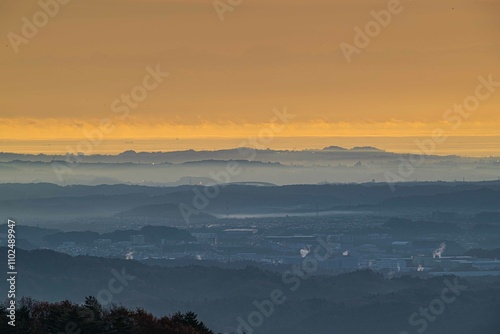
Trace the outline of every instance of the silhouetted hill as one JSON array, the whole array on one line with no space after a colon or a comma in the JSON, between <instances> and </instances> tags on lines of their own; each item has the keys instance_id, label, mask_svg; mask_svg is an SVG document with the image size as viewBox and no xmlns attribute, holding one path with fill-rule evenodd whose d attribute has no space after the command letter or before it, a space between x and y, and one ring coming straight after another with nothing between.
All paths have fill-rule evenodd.
<instances>
[{"instance_id":1,"label":"silhouetted hill","mask_svg":"<svg viewBox=\"0 0 500 334\"><path fill-rule=\"evenodd\" d=\"M272 291L279 289L287 297L283 304L275 305L272 314L258 329L259 333L274 334L332 333L333 328L337 334L382 334L416 330L408 322L408 317L440 296L446 286L445 279L466 287L452 304L446 304L445 313L430 324L425 333L496 334L500 324L498 313L500 306L500 286L499 277L473 278L459 281L452 277L421 278L404 276L390 280L370 271L360 271L338 276L312 276L297 280L299 285L295 291L290 288L297 283L283 278L281 274L252 267L241 269L227 269L192 266L171 268L150 266L133 261L87 257L72 257L46 250L30 251L18 251L18 289L19 297L24 295L53 302L66 299L83 304L87 295L101 296L118 274L126 283L119 292L111 294L111 301L126 306L141 306L157 315L194 311L215 331L234 332L238 325L238 317L246 320L250 313L256 310L255 304L269 299ZM5 295L5 285L1 285L0 294ZM0 253L6 253L6 248L0 248Z\"/></svg>"},{"instance_id":2,"label":"silhouetted hill","mask_svg":"<svg viewBox=\"0 0 500 334\"><path fill-rule=\"evenodd\" d=\"M410 182L416 180L438 181L436 180L452 181L463 180L498 180L498 158L481 159L453 156L418 155L387 152L371 146L364 146L347 149L336 146L330 146L323 149L289 150L282 150L239 148L211 151L143 152L128 151L115 155L95 155L81 156L76 163L68 163L64 155L19 155L8 153L0 153L0 168L4 181L13 180L24 183L47 182L57 183L62 185L71 184L97 185L102 184L174 185L191 184L209 184L214 182L207 179L210 174L226 171L228 166L237 165L236 172L231 175L231 180L219 181L228 183L237 182L265 182L282 185L289 184L316 184L324 182L353 182L360 183L373 181L380 182ZM407 161L419 161L407 176L400 175L404 164L411 164Z\"/></svg>"},{"instance_id":3,"label":"silhouetted hill","mask_svg":"<svg viewBox=\"0 0 500 334\"><path fill-rule=\"evenodd\" d=\"M450 208L466 208L473 209L496 208L500 207L500 190L495 190L487 188L480 189L459 191L451 193L444 193L425 196L411 196L394 198L383 201L380 205L387 207L396 207L400 208L417 207L422 207L431 208L439 210Z\"/></svg>"},{"instance_id":4,"label":"silhouetted hill","mask_svg":"<svg viewBox=\"0 0 500 334\"><path fill-rule=\"evenodd\" d=\"M364 146L360 147L354 147L351 149L352 151L365 152L384 152L386 151L370 146Z\"/></svg>"},{"instance_id":5,"label":"silhouetted hill","mask_svg":"<svg viewBox=\"0 0 500 334\"><path fill-rule=\"evenodd\" d=\"M389 229L391 233L399 234L397 233L411 234L446 233L451 233L456 232L460 230L458 226L454 223L425 221L413 221L409 219L395 218L390 218L383 226Z\"/></svg>"},{"instance_id":6,"label":"silhouetted hill","mask_svg":"<svg viewBox=\"0 0 500 334\"><path fill-rule=\"evenodd\" d=\"M500 259L500 248L496 248L496 249L487 250L481 249L472 249L465 252L465 255L481 258Z\"/></svg>"},{"instance_id":7,"label":"silhouetted hill","mask_svg":"<svg viewBox=\"0 0 500 334\"><path fill-rule=\"evenodd\" d=\"M124 215L129 218L153 218L170 219L182 221L183 217L179 209L178 205L167 203L162 204L156 204L139 206L132 209L120 212L114 216L119 216ZM198 219L206 219L212 217L211 215L206 213L201 212L195 217Z\"/></svg>"},{"instance_id":8,"label":"silhouetted hill","mask_svg":"<svg viewBox=\"0 0 500 334\"><path fill-rule=\"evenodd\" d=\"M109 239L114 242L126 241L130 241L132 236L140 234L144 236L146 242L153 243L159 243L163 239L167 241L183 241L188 242L197 240L188 232L177 228L162 226L145 226L138 230L129 229L127 230L117 230L113 232L100 234L96 232L84 231L62 232L46 235L43 240L48 242L53 245L59 245L66 241L74 242L78 244L91 244L99 239Z\"/></svg>"},{"instance_id":9,"label":"silhouetted hill","mask_svg":"<svg viewBox=\"0 0 500 334\"><path fill-rule=\"evenodd\" d=\"M324 148L323 149L323 150L328 151L345 151L348 149L338 146L329 146Z\"/></svg>"},{"instance_id":10,"label":"silhouetted hill","mask_svg":"<svg viewBox=\"0 0 500 334\"><path fill-rule=\"evenodd\" d=\"M147 221L170 225L183 224L184 220L179 205L184 205L195 209L194 200L201 201L200 196L206 192L218 194L204 201L205 207L189 218L195 221L213 220L213 214L314 212L331 210L392 211L418 209L432 212L438 210L469 210L475 213L479 211L488 212L477 216L475 220L495 224L498 214L494 212L500 205L500 182L492 182L462 183L428 182L397 184L394 192L384 183L301 185L275 186L268 184L263 188L260 183L229 184L210 187L196 185L192 186L160 187L124 185L76 186L59 186L51 184L0 184L0 219L15 217L22 220L35 220L40 223L46 220L56 220L97 219L109 221L129 220L143 218Z\"/></svg>"},{"instance_id":11,"label":"silhouetted hill","mask_svg":"<svg viewBox=\"0 0 500 334\"><path fill-rule=\"evenodd\" d=\"M136 152L132 150L126 151L116 155L106 155L98 154L80 157L84 163L169 163L174 164L178 163L204 161L213 160L248 160L248 157L253 157L253 161L259 161L282 162L293 161L297 162L310 160L311 158L324 160L343 159L367 159L394 158L397 154L381 150L370 146L347 149L336 146L329 146L322 150L313 150L309 149L301 150L283 150L257 149L246 147L210 151L206 150L198 151L194 150L190 150L166 152ZM41 154L37 155L25 154L4 153L0 152L0 162L20 161L39 162L48 162L57 161L64 162L66 158L64 155L49 155Z\"/></svg>"}]
</instances>

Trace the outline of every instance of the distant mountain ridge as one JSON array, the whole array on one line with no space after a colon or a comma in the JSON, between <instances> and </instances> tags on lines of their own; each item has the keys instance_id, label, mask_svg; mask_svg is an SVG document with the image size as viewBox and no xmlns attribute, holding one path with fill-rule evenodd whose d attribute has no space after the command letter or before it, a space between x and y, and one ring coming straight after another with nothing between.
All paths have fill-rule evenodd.
<instances>
[{"instance_id":1,"label":"distant mountain ridge","mask_svg":"<svg viewBox=\"0 0 500 334\"><path fill-rule=\"evenodd\" d=\"M169 152L136 152L131 150L115 155L104 155L100 154L76 157L66 157L62 155L28 155L8 153L0 153L0 183L16 182L25 183L47 182L65 185L72 184L92 185L107 184L135 184L161 186L190 185L195 184L263 182L280 185L293 184L388 182L433 181L453 181L460 180L475 181L498 180L500 161L496 158L468 158L456 156L447 156L408 154L389 152L370 146L359 146L348 149L338 146L329 146L319 150L286 150L254 149L246 147L209 151L188 150Z\"/></svg>"},{"instance_id":2,"label":"distant mountain ridge","mask_svg":"<svg viewBox=\"0 0 500 334\"><path fill-rule=\"evenodd\" d=\"M396 157L401 154L386 151L372 146L366 146L354 147L349 149L338 146L329 146L322 149L286 150L258 149L246 147L208 151L206 150L190 150L158 152L137 152L133 150L129 150L116 154L95 154L82 156L82 162L87 163L97 162L104 163L130 162L137 163L180 163L201 161L220 160L244 160L270 162L305 161L310 161L311 158L329 160L333 158L343 160L348 159L359 160L364 158L369 159L392 158ZM52 155L48 154L21 154L4 152L0 152L0 162L25 161L38 162L65 161L67 155L59 154Z\"/></svg>"}]
</instances>

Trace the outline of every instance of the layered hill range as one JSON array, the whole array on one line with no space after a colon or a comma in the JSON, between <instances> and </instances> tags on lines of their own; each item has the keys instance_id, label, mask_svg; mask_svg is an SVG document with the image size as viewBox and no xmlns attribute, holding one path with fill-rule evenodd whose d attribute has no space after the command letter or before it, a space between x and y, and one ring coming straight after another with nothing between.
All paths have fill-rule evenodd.
<instances>
[{"instance_id":1,"label":"layered hill range","mask_svg":"<svg viewBox=\"0 0 500 334\"><path fill-rule=\"evenodd\" d=\"M500 174L500 158L472 158L456 156L441 156L420 154L421 150L416 150L414 154L404 154L388 152L372 147L356 147L347 149L336 146L331 146L320 150L278 150L243 148L209 151L142 152L128 151L115 155L81 155L77 156L61 155L0 153L0 183L19 182L47 182L61 184L85 184L89 185L106 184L188 185L219 183L269 183L278 185L301 184L364 182L445 181L465 180L470 181L499 180Z\"/></svg>"},{"instance_id":2,"label":"layered hill range","mask_svg":"<svg viewBox=\"0 0 500 334\"><path fill-rule=\"evenodd\" d=\"M415 332L424 326L417 327L407 320L410 316L441 296L446 284L442 277L427 278L405 276L387 279L380 274L369 271L359 271L334 277L321 275L314 275L301 281L299 287L294 291L290 289L291 284L282 280L282 274L249 266L243 269L225 269L214 267L193 266L173 267L150 266L134 261L83 256L73 257L47 250L19 251L19 275L20 297L28 295L40 300L57 301L68 299L77 303L83 303L88 295L97 296L114 280L113 271L127 278L125 287L111 297L113 303L133 308L139 305L158 315L171 314L178 311L195 310L207 325L217 332L236 333L241 320L256 310L256 305L268 299L271 291L279 288L286 297L285 303L275 306L272 315L253 333L278 334L331 333L348 334L378 334ZM426 333L433 334L453 333L458 334L496 334L500 325L500 320L498 316L500 287L499 277L487 277L460 279L450 276L445 279L455 286L461 287L460 294L451 304L447 304L443 314L429 323ZM0 285L0 294L7 295L6 285ZM6 248L0 247L0 252L6 254ZM480 322L470 321L477 316Z\"/></svg>"}]
</instances>

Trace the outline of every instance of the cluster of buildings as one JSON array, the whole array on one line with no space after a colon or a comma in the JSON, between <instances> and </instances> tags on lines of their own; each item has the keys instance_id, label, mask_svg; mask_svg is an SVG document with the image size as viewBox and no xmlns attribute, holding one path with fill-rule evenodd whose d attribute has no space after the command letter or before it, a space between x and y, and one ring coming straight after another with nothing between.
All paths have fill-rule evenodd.
<instances>
[{"instance_id":1,"label":"cluster of buildings","mask_svg":"<svg viewBox=\"0 0 500 334\"><path fill-rule=\"evenodd\" d=\"M205 228L190 232L197 240L191 242L166 240L162 238L159 242L151 243L141 234L130 236L129 240L116 242L109 239L101 239L85 244L68 241L47 247L73 256L84 255L142 260L152 259L167 260L205 260L223 262L248 261L270 265L287 266L301 263L305 258L314 256L313 250L319 246L327 249L329 257L318 262L318 273L332 274L364 269L370 269L393 275L414 272L425 272L431 275L453 274L458 275L500 275L500 261L496 259L486 259L467 256L451 256L446 254L446 244L437 240L427 240L423 242L396 240L389 234L353 234L273 235L266 231L262 232L255 228Z\"/></svg>"}]
</instances>

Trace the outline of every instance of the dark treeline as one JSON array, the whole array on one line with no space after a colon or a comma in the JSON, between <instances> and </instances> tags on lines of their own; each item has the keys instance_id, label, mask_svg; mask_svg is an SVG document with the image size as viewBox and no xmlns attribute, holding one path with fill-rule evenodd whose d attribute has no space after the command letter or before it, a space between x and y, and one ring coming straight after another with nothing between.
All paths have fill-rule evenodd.
<instances>
[{"instance_id":1,"label":"dark treeline","mask_svg":"<svg viewBox=\"0 0 500 334\"><path fill-rule=\"evenodd\" d=\"M6 305L0 305L0 332L6 334L14 333L19 334L77 334L82 333L105 334L214 334L206 327L204 323L198 320L196 314L192 312L182 313L176 313L171 316L156 317L142 309L131 310L121 306L113 306L105 308L99 303L95 297L87 297L85 303L81 305L68 301L53 303L37 301L30 298L23 298L17 308L15 322L15 327L10 325L9 311Z\"/></svg>"}]
</instances>

